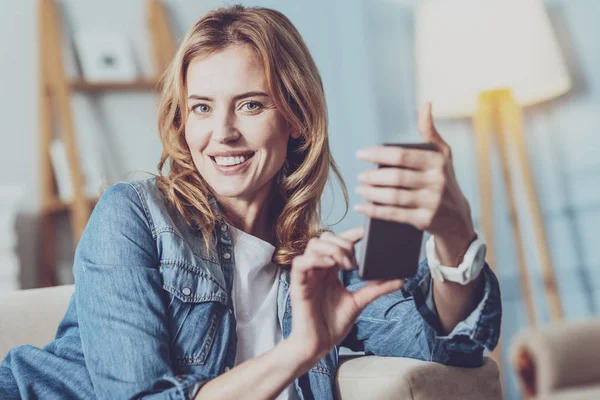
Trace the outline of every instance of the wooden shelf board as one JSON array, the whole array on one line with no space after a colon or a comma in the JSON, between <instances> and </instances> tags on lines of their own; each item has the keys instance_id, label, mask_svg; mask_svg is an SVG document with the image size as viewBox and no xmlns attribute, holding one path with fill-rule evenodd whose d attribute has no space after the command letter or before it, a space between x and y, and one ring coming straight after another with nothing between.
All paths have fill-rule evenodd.
<instances>
[{"instance_id":1,"label":"wooden shelf board","mask_svg":"<svg viewBox=\"0 0 600 400\"><path fill-rule=\"evenodd\" d=\"M130 82L91 82L83 80L76 80L71 82L70 85L71 89L76 91L89 92L116 91L131 91L154 90L158 89L158 80L142 79Z\"/></svg>"},{"instance_id":2,"label":"wooden shelf board","mask_svg":"<svg viewBox=\"0 0 600 400\"><path fill-rule=\"evenodd\" d=\"M71 207L72 203L63 201L58 199L56 199L49 202L42 207L44 213L53 214L64 212L68 211L69 207ZM98 198L87 198L88 202L92 207L98 200Z\"/></svg>"}]
</instances>

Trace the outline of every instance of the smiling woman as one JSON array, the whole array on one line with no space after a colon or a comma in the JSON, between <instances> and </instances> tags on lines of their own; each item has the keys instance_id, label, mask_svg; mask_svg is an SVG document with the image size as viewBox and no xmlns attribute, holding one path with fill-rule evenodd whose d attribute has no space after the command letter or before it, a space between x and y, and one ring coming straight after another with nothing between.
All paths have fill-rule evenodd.
<instances>
[{"instance_id":1,"label":"smiling woman","mask_svg":"<svg viewBox=\"0 0 600 400\"><path fill-rule=\"evenodd\" d=\"M286 17L273 10L237 8L239 20L218 12L209 14L198 22L189 32L164 78L163 100L160 109L159 129L164 148L159 167L159 171L169 161L169 173L157 179L157 184L177 207L187 221L197 221L208 247L216 220L209 206L209 198L214 195L225 211L222 216L245 231L256 232L261 239L278 244L274 258L279 264L290 265L293 258L302 253L309 239L321 231L319 212L320 197L331 170L341 183L347 206L347 193L340 174L330 152L327 131L327 115L323 87L318 70L299 33ZM260 213L268 213L267 218L259 217ZM270 207L263 207L268 197ZM244 157L244 163L235 157Z\"/></svg>"},{"instance_id":2,"label":"smiling woman","mask_svg":"<svg viewBox=\"0 0 600 400\"><path fill-rule=\"evenodd\" d=\"M210 12L191 27L164 78L158 128L163 147L157 177L115 184L104 193L95 208L77 248L74 265L76 291L53 342L43 349L23 345L12 350L0 365L0 399L41 398L266 399L333 399L339 346L382 356L401 356L467 367L481 366L484 347L492 350L498 341L501 313L498 281L483 259L472 256L486 250L473 228L469 206L455 180L450 149L434 127L429 106L422 109L418 131L440 151L382 148L364 149L359 158L385 166L361 176L360 195L372 203L358 208L360 213L389 221L407 223L432 233L427 259L420 263L417 275L409 280L360 281L353 246L364 236L360 227L336 235L321 228L320 199L330 173L337 176L346 191L329 149L325 96L318 70L298 31L284 15L271 9L236 6Z\"/></svg>"},{"instance_id":3,"label":"smiling woman","mask_svg":"<svg viewBox=\"0 0 600 400\"><path fill-rule=\"evenodd\" d=\"M187 71L188 105L188 116L185 126L185 138L196 168L225 209L246 209L246 221L238 221L244 231L254 231L253 227L248 225L272 193L272 179L282 168L286 158L289 139L299 139L300 133L292 129L267 92L270 92L262 63L253 50L243 45L234 45L210 57L197 59L190 64ZM269 229L261 239L271 242L275 237L266 237L273 232ZM198 95L203 92L209 95Z\"/></svg>"}]
</instances>

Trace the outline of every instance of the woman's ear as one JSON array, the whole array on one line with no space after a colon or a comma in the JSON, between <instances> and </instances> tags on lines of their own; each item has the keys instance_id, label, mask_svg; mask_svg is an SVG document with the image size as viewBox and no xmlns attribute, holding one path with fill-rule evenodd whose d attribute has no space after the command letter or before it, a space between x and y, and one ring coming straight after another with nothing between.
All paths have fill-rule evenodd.
<instances>
[{"instance_id":1,"label":"woman's ear","mask_svg":"<svg viewBox=\"0 0 600 400\"><path fill-rule=\"evenodd\" d=\"M292 139L296 139L300 138L301 134L298 130L294 129L292 129L290 135L290 136Z\"/></svg>"}]
</instances>

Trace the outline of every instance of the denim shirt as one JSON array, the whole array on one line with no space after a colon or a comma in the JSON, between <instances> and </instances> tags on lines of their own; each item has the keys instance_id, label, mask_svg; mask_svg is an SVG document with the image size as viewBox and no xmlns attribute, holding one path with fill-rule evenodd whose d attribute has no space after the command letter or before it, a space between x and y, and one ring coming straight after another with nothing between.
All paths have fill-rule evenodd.
<instances>
[{"instance_id":1,"label":"denim shirt","mask_svg":"<svg viewBox=\"0 0 600 400\"><path fill-rule=\"evenodd\" d=\"M237 337L231 296L235 261L229 225L217 225L212 249L207 250L199 230L188 224L157 188L154 178L129 182L121 182L107 189L95 207L77 248L74 263L75 291L53 342L41 349L26 345L13 349L0 365L0 399L25 398L61 399L72 398L103 398L192 399L206 382L234 367ZM473 312L448 335L443 334L433 301L431 280L426 261L422 261L415 277L407 281L403 289L378 298L367 306L356 321L347 337L309 371L294 382L299 399L332 399L340 345L374 355L407 357L459 366L474 367L481 365L484 348L493 349L498 341L501 317L500 293L497 280L487 264L483 271L485 286L483 297ZM277 296L278 317L284 338L291 333L290 274L288 268L282 267ZM349 290L354 291L364 284L354 271L343 271L339 276Z\"/></svg>"}]
</instances>

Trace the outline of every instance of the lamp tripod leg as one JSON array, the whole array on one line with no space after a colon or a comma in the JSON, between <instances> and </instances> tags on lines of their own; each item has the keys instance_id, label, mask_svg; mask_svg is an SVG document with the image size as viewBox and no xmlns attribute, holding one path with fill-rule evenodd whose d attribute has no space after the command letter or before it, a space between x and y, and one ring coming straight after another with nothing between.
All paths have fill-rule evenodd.
<instances>
[{"instance_id":1,"label":"lamp tripod leg","mask_svg":"<svg viewBox=\"0 0 600 400\"><path fill-rule=\"evenodd\" d=\"M506 112L506 102L507 96L511 96L509 91L497 91L497 114L498 128L496 131L496 136L502 170L509 207L513 237L517 252L519 273L519 277L528 320L531 326L536 325L536 318L532 292L532 288L527 267L522 231L519 219L513 180L511 175L507 133L512 125L511 114Z\"/></svg>"},{"instance_id":2,"label":"lamp tripod leg","mask_svg":"<svg viewBox=\"0 0 600 400\"><path fill-rule=\"evenodd\" d=\"M483 93L479 100L479 105L477 113L474 117L473 122L477 152L478 177L480 194L481 219L484 237L487 243L487 257L490 267L495 270L494 234L493 207L491 172L491 143L494 127L494 114L492 98L488 93ZM501 352L501 342L492 353L492 357L500 366Z\"/></svg>"},{"instance_id":3,"label":"lamp tripod leg","mask_svg":"<svg viewBox=\"0 0 600 400\"><path fill-rule=\"evenodd\" d=\"M505 115L506 127L506 140L512 139L519 162L520 171L523 178L529 213L532 219L536 243L540 259L542 278L544 286L544 291L552 320L559 321L563 319L563 314L557 286L555 273L552 264L547 239L539 204L528 161L526 156L525 145L523 134L523 125L521 111L510 94L503 100L503 114Z\"/></svg>"}]
</instances>

